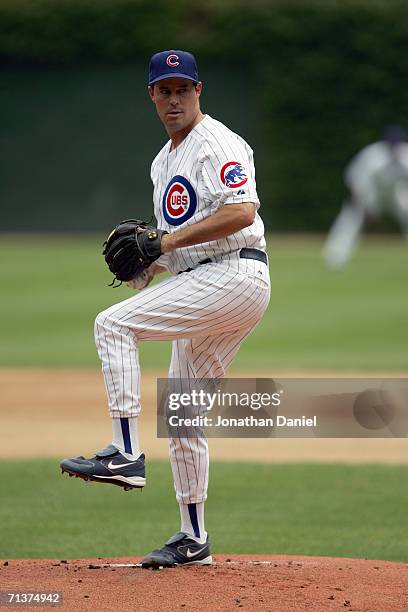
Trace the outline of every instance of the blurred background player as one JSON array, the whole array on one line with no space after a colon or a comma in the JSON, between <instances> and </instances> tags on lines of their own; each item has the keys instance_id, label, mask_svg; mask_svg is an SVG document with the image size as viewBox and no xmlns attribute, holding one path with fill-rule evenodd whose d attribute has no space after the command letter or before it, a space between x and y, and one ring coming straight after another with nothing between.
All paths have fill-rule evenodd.
<instances>
[{"instance_id":1,"label":"blurred background player","mask_svg":"<svg viewBox=\"0 0 408 612\"><path fill-rule=\"evenodd\" d=\"M353 158L346 168L345 173L345 182L350 192L350 198L346 200L328 235L324 248L323 254L327 266L332 269L339 269L345 265L352 255L357 243L365 222L378 218L384 212L390 213L399 223L406 239L408 238L408 136L406 131L397 125L391 125L384 129L381 140L365 147Z\"/></svg>"}]
</instances>

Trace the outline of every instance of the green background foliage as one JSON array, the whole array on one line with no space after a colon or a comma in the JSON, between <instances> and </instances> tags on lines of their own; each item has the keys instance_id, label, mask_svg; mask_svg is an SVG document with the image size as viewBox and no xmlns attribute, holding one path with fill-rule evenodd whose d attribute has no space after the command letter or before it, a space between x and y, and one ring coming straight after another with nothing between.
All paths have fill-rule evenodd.
<instances>
[{"instance_id":1,"label":"green background foliage","mask_svg":"<svg viewBox=\"0 0 408 612\"><path fill-rule=\"evenodd\" d=\"M404 52L408 39L408 4L397 0L309 0L273 1L213 0L200 6L181 0L160 0L152 4L149 0L61 0L0 0L0 55L7 78L5 88L9 95L1 110L12 117L10 129L15 130L24 114L23 96L28 105L36 95L36 79L52 79L48 71L56 68L66 78L66 91L61 81L54 86L61 92L77 91L67 72L89 70L85 81L97 83L98 97L91 100L95 113L95 130L91 134L92 146L85 140L76 147L78 159L86 163L93 150L112 146L118 151L123 140L118 163L116 155L95 158L102 177L87 170L96 185L74 189L70 199L61 194L61 210L65 208L65 229L96 229L89 189L104 190L103 176L109 167L118 184L114 210L126 212L131 205L130 192L135 193L131 164L125 164L128 158L135 159L136 175L147 181L141 193L148 194L148 170L152 149L158 149L163 139L157 132L144 132L139 112L148 102L135 94L136 84L144 93L147 62L151 53L167 48L188 48L198 55L204 80L218 74L218 81L210 86L214 102L210 104L211 112L248 138L255 149L259 190L263 203L263 214L269 227L276 230L327 229L344 196L342 171L349 158L366 144L376 139L383 125L392 121L407 125L408 91L405 78L408 71L408 55ZM70 133L64 132L62 117L55 136L62 150L70 146ZM117 82L124 65L132 66L136 80L127 79L128 86ZM44 125L56 102L52 94L45 104L40 126ZM98 202L99 219L110 225L110 213ZM84 219L66 213L67 206L80 207ZM14 203L5 227L17 229L18 221L12 214ZM19 200L20 210L28 211L30 201L21 194ZM246 130L247 110L255 113L256 120ZM17 85L19 75L24 78L25 95ZM113 109L117 109L118 133L110 127L116 125ZM12 197L6 187L2 187L6 202ZM31 177L34 200L37 190L36 182ZM10 139L2 142L6 153L10 147ZM132 101L137 101L138 112L132 113ZM27 135L36 142L41 142L40 135ZM40 216L43 222L48 218L43 210ZM125 126L129 126L131 137L127 138ZM70 185L75 184L75 175L70 177ZM68 104L63 116L70 116ZM57 226L57 218L47 225Z\"/></svg>"}]
</instances>

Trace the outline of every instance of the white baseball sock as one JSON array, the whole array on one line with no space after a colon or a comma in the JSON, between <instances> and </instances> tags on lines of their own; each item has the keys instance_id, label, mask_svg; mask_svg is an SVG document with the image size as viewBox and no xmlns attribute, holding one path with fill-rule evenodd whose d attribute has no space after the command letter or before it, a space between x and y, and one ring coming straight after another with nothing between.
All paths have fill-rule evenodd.
<instances>
[{"instance_id":1,"label":"white baseball sock","mask_svg":"<svg viewBox=\"0 0 408 612\"><path fill-rule=\"evenodd\" d=\"M181 526L180 531L187 534L202 545L206 542L207 535L204 524L204 502L200 503L194 504L185 504L181 503L179 504L180 510Z\"/></svg>"},{"instance_id":2,"label":"white baseball sock","mask_svg":"<svg viewBox=\"0 0 408 612\"><path fill-rule=\"evenodd\" d=\"M141 452L139 447L138 434L138 417L130 417L128 418L112 418L112 443L128 460L135 460L140 456Z\"/></svg>"}]
</instances>

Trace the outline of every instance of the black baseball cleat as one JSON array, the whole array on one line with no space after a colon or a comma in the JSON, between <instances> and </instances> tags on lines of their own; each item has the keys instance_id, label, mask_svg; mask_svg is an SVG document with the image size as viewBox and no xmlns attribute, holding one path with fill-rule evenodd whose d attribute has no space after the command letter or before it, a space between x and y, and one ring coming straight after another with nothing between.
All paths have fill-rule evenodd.
<instances>
[{"instance_id":1,"label":"black baseball cleat","mask_svg":"<svg viewBox=\"0 0 408 612\"><path fill-rule=\"evenodd\" d=\"M212 557L210 553L210 545L208 535L205 544L200 544L183 532L178 532L168 540L163 548L155 550L144 557L141 562L142 568L150 569L157 569L161 567L173 567L181 565L212 565Z\"/></svg>"},{"instance_id":2,"label":"black baseball cleat","mask_svg":"<svg viewBox=\"0 0 408 612\"><path fill-rule=\"evenodd\" d=\"M142 488L146 485L145 472L145 455L141 454L137 460L129 460L125 458L115 446L111 444L97 453L92 457L88 459L82 456L75 458L62 460L60 464L62 473L66 472L71 476L75 476L83 479L87 481L91 481L114 484L128 490L136 488Z\"/></svg>"}]
</instances>

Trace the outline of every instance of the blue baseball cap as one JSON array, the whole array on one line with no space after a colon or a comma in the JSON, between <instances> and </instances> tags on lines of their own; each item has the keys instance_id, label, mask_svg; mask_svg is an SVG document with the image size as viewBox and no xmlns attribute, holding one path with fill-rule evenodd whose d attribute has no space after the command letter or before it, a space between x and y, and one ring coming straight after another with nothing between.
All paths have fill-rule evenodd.
<instances>
[{"instance_id":1,"label":"blue baseball cap","mask_svg":"<svg viewBox=\"0 0 408 612\"><path fill-rule=\"evenodd\" d=\"M149 66L149 86L158 81L168 78L177 77L186 78L195 82L199 81L197 64L193 55L188 52L180 50L169 50L154 54L151 58Z\"/></svg>"},{"instance_id":2,"label":"blue baseball cap","mask_svg":"<svg viewBox=\"0 0 408 612\"><path fill-rule=\"evenodd\" d=\"M399 125L395 124L391 124L384 127L382 134L382 139L392 145L395 145L404 142L408 141L408 135L405 129L404 129Z\"/></svg>"}]
</instances>

